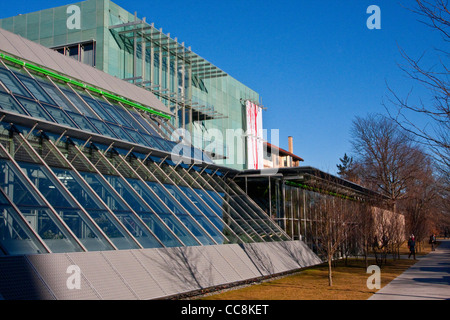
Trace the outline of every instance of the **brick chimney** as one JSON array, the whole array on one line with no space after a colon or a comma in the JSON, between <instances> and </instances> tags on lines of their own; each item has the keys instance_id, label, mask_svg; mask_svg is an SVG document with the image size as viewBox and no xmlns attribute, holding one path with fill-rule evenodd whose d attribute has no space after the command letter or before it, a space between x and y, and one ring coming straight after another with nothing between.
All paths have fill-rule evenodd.
<instances>
[{"instance_id":1,"label":"brick chimney","mask_svg":"<svg viewBox=\"0 0 450 320\"><path fill-rule=\"evenodd\" d=\"M288 138L288 151L291 153L293 153L293 138L294 137L290 136Z\"/></svg>"}]
</instances>

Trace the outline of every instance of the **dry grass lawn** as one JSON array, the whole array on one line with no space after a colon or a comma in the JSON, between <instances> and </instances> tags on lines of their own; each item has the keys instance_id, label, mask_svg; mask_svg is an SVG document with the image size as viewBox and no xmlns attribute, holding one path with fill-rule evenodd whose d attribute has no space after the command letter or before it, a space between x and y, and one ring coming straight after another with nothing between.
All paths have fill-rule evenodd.
<instances>
[{"instance_id":1,"label":"dry grass lawn","mask_svg":"<svg viewBox=\"0 0 450 320\"><path fill-rule=\"evenodd\" d=\"M328 270L326 264L319 265L305 269L295 274L265 282L203 297L200 299L207 300L367 300L377 289L369 290L366 283L369 276L366 272L365 264L363 259L348 259L347 265L344 260L339 261L333 271L333 286L328 286ZM388 258L387 263L382 265L381 270L381 286L383 287L406 270L416 262L412 259L401 259L393 260ZM429 252L429 245L427 244L422 249L421 255ZM402 247L401 254L407 254L407 247ZM369 265L375 264L375 260L369 260Z\"/></svg>"}]
</instances>

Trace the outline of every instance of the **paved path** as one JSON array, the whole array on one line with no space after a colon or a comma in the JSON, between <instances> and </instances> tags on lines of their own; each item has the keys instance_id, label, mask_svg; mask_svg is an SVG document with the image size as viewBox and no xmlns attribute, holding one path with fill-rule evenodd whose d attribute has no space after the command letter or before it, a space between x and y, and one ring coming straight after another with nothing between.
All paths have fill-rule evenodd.
<instances>
[{"instance_id":1,"label":"paved path","mask_svg":"<svg viewBox=\"0 0 450 320\"><path fill-rule=\"evenodd\" d=\"M369 300L450 300L450 240L439 240L441 243L438 248L425 256L399 276L392 281L387 285L375 293Z\"/></svg>"}]
</instances>

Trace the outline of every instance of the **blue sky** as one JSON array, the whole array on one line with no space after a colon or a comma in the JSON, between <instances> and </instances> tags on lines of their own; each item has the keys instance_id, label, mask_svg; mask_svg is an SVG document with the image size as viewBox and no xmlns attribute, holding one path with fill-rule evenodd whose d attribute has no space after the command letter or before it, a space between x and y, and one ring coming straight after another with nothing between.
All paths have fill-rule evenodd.
<instances>
[{"instance_id":1,"label":"blue sky","mask_svg":"<svg viewBox=\"0 0 450 320\"><path fill-rule=\"evenodd\" d=\"M425 60L436 61L433 48L442 46L441 35L417 21L418 17L403 7L413 5L413 0L349 0L341 1L257 0L159 1L115 0L114 2L131 12L137 11L139 18L146 17L147 21L189 46L197 53L260 94L264 105L268 109L263 114L264 128L280 130L280 147L287 149L288 136L294 136L294 153L305 159L304 165L309 165L332 173L336 173L336 165L345 153L351 153L350 138L351 121L357 116L364 116L370 113L386 113L382 103L388 95L387 83L401 95L405 95L412 89L420 95L420 88L406 77L397 65L404 62L398 49L403 48L411 57L418 57L425 53ZM13 6L2 6L1 18L77 2L49 0L31 1L16 0ZM369 30L365 24L370 15L365 12L370 5L378 5L381 10L381 30Z\"/></svg>"}]
</instances>

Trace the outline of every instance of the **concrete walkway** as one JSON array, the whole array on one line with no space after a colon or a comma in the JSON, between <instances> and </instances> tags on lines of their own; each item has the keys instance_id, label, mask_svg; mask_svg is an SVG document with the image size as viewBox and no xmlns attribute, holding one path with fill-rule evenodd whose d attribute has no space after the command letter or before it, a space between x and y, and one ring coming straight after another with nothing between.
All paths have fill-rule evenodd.
<instances>
[{"instance_id":1,"label":"concrete walkway","mask_svg":"<svg viewBox=\"0 0 450 320\"><path fill-rule=\"evenodd\" d=\"M369 300L450 300L450 240L439 240L441 243L436 250L419 259L417 263L412 266L403 273L373 295Z\"/></svg>"}]
</instances>

